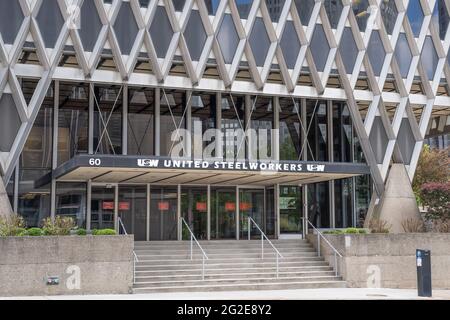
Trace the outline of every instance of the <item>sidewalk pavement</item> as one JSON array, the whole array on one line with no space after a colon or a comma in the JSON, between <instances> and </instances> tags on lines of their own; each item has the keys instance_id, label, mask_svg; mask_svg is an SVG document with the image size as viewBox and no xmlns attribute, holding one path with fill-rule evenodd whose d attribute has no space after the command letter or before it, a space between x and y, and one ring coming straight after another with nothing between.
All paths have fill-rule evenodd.
<instances>
[{"instance_id":1,"label":"sidewalk pavement","mask_svg":"<svg viewBox=\"0 0 450 320\"><path fill-rule=\"evenodd\" d=\"M138 294L130 295L94 295L72 296L46 296L24 297L10 297L0 298L0 300L103 300L406 300L423 299L450 300L450 290L433 290L433 298L418 297L416 289L381 289L359 288L331 288L329 289L310 289L288 290L252 291L203 292L165 293Z\"/></svg>"}]
</instances>

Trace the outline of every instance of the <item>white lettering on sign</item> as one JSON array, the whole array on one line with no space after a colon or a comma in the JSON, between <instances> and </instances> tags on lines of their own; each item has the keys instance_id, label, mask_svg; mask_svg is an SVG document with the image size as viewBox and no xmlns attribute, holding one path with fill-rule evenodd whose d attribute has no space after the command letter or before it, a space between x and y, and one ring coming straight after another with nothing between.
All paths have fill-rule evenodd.
<instances>
[{"instance_id":1,"label":"white lettering on sign","mask_svg":"<svg viewBox=\"0 0 450 320\"><path fill-rule=\"evenodd\" d=\"M324 172L325 170L325 165L308 164L307 167L307 171L312 172Z\"/></svg>"},{"instance_id":2,"label":"white lettering on sign","mask_svg":"<svg viewBox=\"0 0 450 320\"><path fill-rule=\"evenodd\" d=\"M92 158L90 159L89 160L89 165L94 166L101 166L101 159L97 158Z\"/></svg>"},{"instance_id":3,"label":"white lettering on sign","mask_svg":"<svg viewBox=\"0 0 450 320\"><path fill-rule=\"evenodd\" d=\"M138 166L141 167L150 167L157 168L159 165L159 160L147 159L138 159Z\"/></svg>"}]
</instances>

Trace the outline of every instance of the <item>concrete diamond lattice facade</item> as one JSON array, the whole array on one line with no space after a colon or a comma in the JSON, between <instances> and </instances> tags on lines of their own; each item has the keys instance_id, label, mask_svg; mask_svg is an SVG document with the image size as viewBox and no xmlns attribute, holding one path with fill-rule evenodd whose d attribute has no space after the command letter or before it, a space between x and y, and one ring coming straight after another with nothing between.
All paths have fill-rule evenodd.
<instances>
[{"instance_id":1,"label":"concrete diamond lattice facade","mask_svg":"<svg viewBox=\"0 0 450 320\"><path fill-rule=\"evenodd\" d=\"M216 92L221 95L236 94L274 97L275 105L279 98L340 100L346 103L356 135L359 139L375 190L371 205L372 210L382 201L391 163L402 163L409 178L413 178L421 148L433 121L439 123L438 127L448 127L450 108L448 85L450 70L448 55L450 45L449 20L450 1L445 0L366 0L360 1L338 0L281 0L277 1L245 0L187 0L183 1L117 0L0 0L0 171L5 185L10 181L42 105L50 91L57 97L60 82L88 83L88 91L96 84L120 85L126 97L132 87L157 87L155 98L167 95L162 90L179 90ZM31 92L24 92L23 82L31 78L35 83ZM96 154L97 150L90 144L89 153ZM90 104L94 104L94 97L89 97Z\"/></svg>"}]
</instances>

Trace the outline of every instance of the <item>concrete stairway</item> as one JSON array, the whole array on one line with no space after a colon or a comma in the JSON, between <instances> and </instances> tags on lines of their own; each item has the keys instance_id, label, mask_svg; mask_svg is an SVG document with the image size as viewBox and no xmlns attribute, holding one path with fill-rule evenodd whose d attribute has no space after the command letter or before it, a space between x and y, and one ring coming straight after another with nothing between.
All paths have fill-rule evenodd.
<instances>
[{"instance_id":1,"label":"concrete stairway","mask_svg":"<svg viewBox=\"0 0 450 320\"><path fill-rule=\"evenodd\" d=\"M266 240L264 244L265 259L261 259L261 240L255 240L249 241L224 240L220 241L201 241L200 243L209 258L205 265L205 279L202 281L202 256L198 248L194 243L194 259L190 260L190 241L176 242L135 242L135 250L139 260L136 264L136 280L133 288L134 293L204 291L253 290L297 289L306 288L328 288L345 287L345 283L333 270L322 257L318 257L317 253L306 240L273 240L275 247L280 251L284 258L280 259L279 270L279 278L276 277L276 256L273 249Z\"/></svg>"}]
</instances>

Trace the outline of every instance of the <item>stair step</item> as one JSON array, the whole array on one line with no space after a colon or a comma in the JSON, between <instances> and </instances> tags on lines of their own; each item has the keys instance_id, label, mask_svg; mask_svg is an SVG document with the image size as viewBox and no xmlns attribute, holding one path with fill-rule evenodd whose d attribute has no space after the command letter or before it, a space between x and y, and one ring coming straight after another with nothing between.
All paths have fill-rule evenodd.
<instances>
[{"instance_id":1,"label":"stair step","mask_svg":"<svg viewBox=\"0 0 450 320\"><path fill-rule=\"evenodd\" d=\"M278 277L277 279L274 273L273 275L264 277L247 279L247 278L212 279L198 280L189 280L185 279L165 281L140 281L135 283L134 286L135 288L144 287L164 287L190 285L207 285L236 284L251 284L256 282L259 283L274 282L275 280L279 283L318 281L332 281L341 280L341 278L334 275L330 276L297 277Z\"/></svg>"},{"instance_id":2,"label":"stair step","mask_svg":"<svg viewBox=\"0 0 450 320\"><path fill-rule=\"evenodd\" d=\"M306 281L304 282L299 282L281 283L277 282L267 283L237 284L236 283L230 284L221 284L220 286L208 285L195 285L189 286L167 287L160 287L156 288L148 287L134 288L133 292L138 294L141 293L166 292L203 292L226 291L234 291L267 290L305 289L328 288L345 288L346 286L345 281Z\"/></svg>"},{"instance_id":3,"label":"stair step","mask_svg":"<svg viewBox=\"0 0 450 320\"><path fill-rule=\"evenodd\" d=\"M144 266L161 266L198 265L202 265L202 259L196 259L192 260L186 259L179 259L157 260L144 260L140 259L136 264L137 267ZM205 265L234 265L253 264L258 265L266 263L272 264L276 264L276 259L272 258L258 259L260 258L252 259L213 259L205 260ZM315 256L313 257L303 257L289 258L279 259L279 264L283 265L295 263L309 263L324 262L324 258Z\"/></svg>"}]
</instances>

